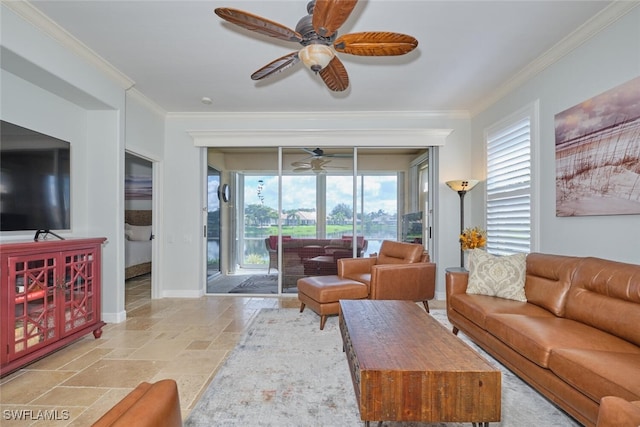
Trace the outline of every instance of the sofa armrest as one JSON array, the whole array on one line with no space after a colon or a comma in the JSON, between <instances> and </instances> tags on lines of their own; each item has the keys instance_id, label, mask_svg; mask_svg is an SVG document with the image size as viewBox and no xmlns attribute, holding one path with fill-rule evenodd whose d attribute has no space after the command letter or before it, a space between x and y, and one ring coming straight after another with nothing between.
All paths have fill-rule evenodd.
<instances>
[{"instance_id":1,"label":"sofa armrest","mask_svg":"<svg viewBox=\"0 0 640 427\"><path fill-rule=\"evenodd\" d=\"M119 426L154 427L182 427L182 418L176 381L169 379L165 379L152 384L144 382L140 384L91 426L96 427Z\"/></svg>"},{"instance_id":2,"label":"sofa armrest","mask_svg":"<svg viewBox=\"0 0 640 427\"><path fill-rule=\"evenodd\" d=\"M455 294L462 294L466 293L467 286L469 273L466 271L450 269L446 271L445 277L446 291L446 296L448 297Z\"/></svg>"},{"instance_id":3,"label":"sofa armrest","mask_svg":"<svg viewBox=\"0 0 640 427\"><path fill-rule=\"evenodd\" d=\"M417 301L426 301L434 298L435 293L436 267L436 263L410 263L408 264L383 264L373 266L371 270L370 295L370 299L406 300Z\"/></svg>"},{"instance_id":4,"label":"sofa armrest","mask_svg":"<svg viewBox=\"0 0 640 427\"><path fill-rule=\"evenodd\" d=\"M345 276L367 274L371 271L371 268L376 264L376 258L341 258L337 260L338 270L338 276Z\"/></svg>"},{"instance_id":5,"label":"sofa armrest","mask_svg":"<svg viewBox=\"0 0 640 427\"><path fill-rule=\"evenodd\" d=\"M601 398L596 427L635 427L640 426L640 401L630 402L619 397L609 396Z\"/></svg>"}]
</instances>

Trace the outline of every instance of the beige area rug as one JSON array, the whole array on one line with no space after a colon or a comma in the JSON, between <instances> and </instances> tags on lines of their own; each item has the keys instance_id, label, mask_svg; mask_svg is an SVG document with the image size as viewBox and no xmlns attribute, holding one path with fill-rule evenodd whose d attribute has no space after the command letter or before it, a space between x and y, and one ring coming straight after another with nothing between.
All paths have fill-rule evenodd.
<instances>
[{"instance_id":1,"label":"beige area rug","mask_svg":"<svg viewBox=\"0 0 640 427\"><path fill-rule=\"evenodd\" d=\"M330 317L323 331L319 331L319 317L309 309L301 313L296 309L263 309L259 314L206 390L186 421L185 426L334 426L362 426L357 406L336 317ZM490 426L532 427L537 426L575 427L580 425L487 355L486 359L503 371L502 422ZM384 422L384 426L402 427L425 426L470 427L470 423L429 424ZM432 314L441 322L447 323L445 310L432 310Z\"/></svg>"}]
</instances>

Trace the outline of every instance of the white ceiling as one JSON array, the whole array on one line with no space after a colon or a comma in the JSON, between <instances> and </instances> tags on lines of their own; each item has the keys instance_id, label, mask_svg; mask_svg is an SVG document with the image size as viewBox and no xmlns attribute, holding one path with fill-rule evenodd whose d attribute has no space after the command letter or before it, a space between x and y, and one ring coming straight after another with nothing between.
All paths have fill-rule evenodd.
<instances>
[{"instance_id":1,"label":"white ceiling","mask_svg":"<svg viewBox=\"0 0 640 427\"><path fill-rule=\"evenodd\" d=\"M43 1L37 0L30 3L135 82L135 88L167 112L437 111L474 110L482 106L520 73L608 5L610 1L579 0L529 1L475 1L361 0L338 34L365 31L390 31L410 34L418 39L420 45L410 54L399 57L361 57L339 54L349 74L350 86L345 92L335 93L328 90L319 78L299 64L277 75L258 82L249 79L252 73L273 60L300 48L299 44L279 41L241 29L221 20L212 11L217 7L230 7L244 10L294 28L306 11L307 0L145 1ZM208 106L201 102L201 97L210 97L214 102Z\"/></svg>"}]
</instances>

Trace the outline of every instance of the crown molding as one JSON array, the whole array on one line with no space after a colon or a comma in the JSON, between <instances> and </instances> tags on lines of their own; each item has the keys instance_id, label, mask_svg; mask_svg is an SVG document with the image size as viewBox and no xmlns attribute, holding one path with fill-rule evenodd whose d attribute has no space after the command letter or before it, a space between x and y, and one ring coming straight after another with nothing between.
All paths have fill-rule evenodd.
<instances>
[{"instance_id":1,"label":"crown molding","mask_svg":"<svg viewBox=\"0 0 640 427\"><path fill-rule=\"evenodd\" d=\"M222 121L231 120L240 120L244 121L270 119L284 119L307 120L311 121L336 119L342 121L352 119L380 119L384 121L389 119L396 120L400 119L413 120L442 119L470 119L470 112L466 110L449 110L437 111L359 111L303 112L298 111L294 112L167 112L167 118L174 119L205 120L218 120Z\"/></svg>"},{"instance_id":2,"label":"crown molding","mask_svg":"<svg viewBox=\"0 0 640 427\"><path fill-rule=\"evenodd\" d=\"M308 129L257 129L192 130L187 132L197 147L264 147L280 146L285 147L295 147L311 145L321 147L345 145L345 140L349 140L348 147L388 147L392 141L394 147L416 147L439 146L445 145L447 137L452 133L453 129L416 129L406 128L382 129L340 129L336 128Z\"/></svg>"},{"instance_id":3,"label":"crown molding","mask_svg":"<svg viewBox=\"0 0 640 427\"><path fill-rule=\"evenodd\" d=\"M600 32L640 5L640 1L617 0L608 6L540 56L515 75L488 97L470 109L470 116L474 117L523 84L544 70L558 61Z\"/></svg>"},{"instance_id":4,"label":"crown molding","mask_svg":"<svg viewBox=\"0 0 640 427\"><path fill-rule=\"evenodd\" d=\"M156 114L165 119L167 112L141 92L135 87L130 87L132 88L127 89L126 93L138 102L143 105Z\"/></svg>"},{"instance_id":5,"label":"crown molding","mask_svg":"<svg viewBox=\"0 0 640 427\"><path fill-rule=\"evenodd\" d=\"M40 30L66 48L95 66L99 70L105 74L122 88L127 89L131 88L135 82L107 61L44 14L37 8L27 1L22 0L18 1L7 1L3 0L2 5L13 11L24 20Z\"/></svg>"}]
</instances>

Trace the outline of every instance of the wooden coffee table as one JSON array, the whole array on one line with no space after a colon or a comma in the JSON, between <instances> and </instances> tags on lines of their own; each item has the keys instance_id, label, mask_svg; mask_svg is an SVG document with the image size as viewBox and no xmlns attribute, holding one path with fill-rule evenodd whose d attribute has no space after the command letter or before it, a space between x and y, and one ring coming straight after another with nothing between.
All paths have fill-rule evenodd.
<instances>
[{"instance_id":1,"label":"wooden coffee table","mask_svg":"<svg viewBox=\"0 0 640 427\"><path fill-rule=\"evenodd\" d=\"M490 364L475 351L414 303L408 301L356 300L341 300L339 323L361 417L368 427L370 421L470 422L483 424L501 420L501 372Z\"/></svg>"}]
</instances>

